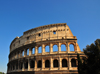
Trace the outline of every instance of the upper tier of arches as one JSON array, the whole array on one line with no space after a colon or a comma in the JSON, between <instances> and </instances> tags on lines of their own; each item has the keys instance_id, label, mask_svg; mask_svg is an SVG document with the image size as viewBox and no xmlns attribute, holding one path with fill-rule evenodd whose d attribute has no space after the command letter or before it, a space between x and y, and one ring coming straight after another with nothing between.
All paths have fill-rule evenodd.
<instances>
[{"instance_id":1,"label":"upper tier of arches","mask_svg":"<svg viewBox=\"0 0 100 74\"><path fill-rule=\"evenodd\" d=\"M69 27L67 27L69 26L65 24L67 23L61 23L59 24L53 24L40 27L35 28L27 31L25 32L24 32L23 36L19 37L16 37L12 42L10 46L10 52L11 52L15 49L20 47L24 45L30 44L34 42L45 41L59 39L76 39L75 35L74 37Z\"/></svg>"}]
</instances>

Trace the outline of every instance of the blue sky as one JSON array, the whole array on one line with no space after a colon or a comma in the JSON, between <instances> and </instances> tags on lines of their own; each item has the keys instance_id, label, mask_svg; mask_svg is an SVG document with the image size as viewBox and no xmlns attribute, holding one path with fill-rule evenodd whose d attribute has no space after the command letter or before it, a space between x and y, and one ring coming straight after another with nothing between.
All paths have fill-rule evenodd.
<instances>
[{"instance_id":1,"label":"blue sky","mask_svg":"<svg viewBox=\"0 0 100 74\"><path fill-rule=\"evenodd\" d=\"M78 40L78 44L79 44L81 50L86 47L87 44L89 44L89 45L94 42L97 38L100 38L100 0L0 0L0 71L6 72L7 68L8 59L9 51L9 47L12 40L17 36L22 36L24 32L30 29L41 26L50 24L59 23L67 23L67 24L70 28L74 36L76 36Z\"/></svg>"}]
</instances>

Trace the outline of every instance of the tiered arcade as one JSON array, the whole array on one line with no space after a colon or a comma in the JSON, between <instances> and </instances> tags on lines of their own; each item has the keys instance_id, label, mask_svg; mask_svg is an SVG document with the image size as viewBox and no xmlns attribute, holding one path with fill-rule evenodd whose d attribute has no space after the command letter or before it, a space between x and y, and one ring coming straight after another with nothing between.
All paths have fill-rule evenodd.
<instances>
[{"instance_id":1,"label":"tiered arcade","mask_svg":"<svg viewBox=\"0 0 100 74\"><path fill-rule=\"evenodd\" d=\"M29 30L25 32L24 32L23 36L19 37L17 37L11 42L10 49L9 59L8 68L7 74L77 74L77 64L78 66L77 57L77 53L79 53L82 59L83 56L84 58L84 53L80 51L80 49L77 43L77 39L75 35L74 37L70 29L66 23L60 23L58 24L54 24L42 26ZM74 51L71 51L70 46L71 45L73 45L74 49Z\"/></svg>"}]
</instances>

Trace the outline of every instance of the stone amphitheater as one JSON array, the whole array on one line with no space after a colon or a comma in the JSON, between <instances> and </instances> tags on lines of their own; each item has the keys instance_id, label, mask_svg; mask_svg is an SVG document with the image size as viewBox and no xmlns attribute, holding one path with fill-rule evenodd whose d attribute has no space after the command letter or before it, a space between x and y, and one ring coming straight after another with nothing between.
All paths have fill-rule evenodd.
<instances>
[{"instance_id":1,"label":"stone amphitheater","mask_svg":"<svg viewBox=\"0 0 100 74\"><path fill-rule=\"evenodd\" d=\"M19 37L17 37L11 42L10 47L9 61L7 65L8 66L7 73L8 74L78 74L78 70L77 68L78 64L77 59L77 53L79 53L81 58L83 58L85 56L83 52L81 51L77 42L77 39L75 35L74 37L70 29L66 23L60 23L58 24L53 24L42 26L35 28L29 30L23 33L23 36ZM74 49L73 52L70 48L70 45L72 45Z\"/></svg>"}]
</instances>

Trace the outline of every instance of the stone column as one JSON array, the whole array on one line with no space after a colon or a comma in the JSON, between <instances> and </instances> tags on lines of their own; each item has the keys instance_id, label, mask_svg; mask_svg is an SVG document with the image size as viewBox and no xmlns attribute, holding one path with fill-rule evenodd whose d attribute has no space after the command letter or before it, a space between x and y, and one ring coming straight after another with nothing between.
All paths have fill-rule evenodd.
<instances>
[{"instance_id":1,"label":"stone column","mask_svg":"<svg viewBox=\"0 0 100 74\"><path fill-rule=\"evenodd\" d=\"M60 53L61 49L61 43L58 43L58 53Z\"/></svg>"},{"instance_id":2,"label":"stone column","mask_svg":"<svg viewBox=\"0 0 100 74\"><path fill-rule=\"evenodd\" d=\"M18 71L19 69L19 59L18 61Z\"/></svg>"},{"instance_id":3,"label":"stone column","mask_svg":"<svg viewBox=\"0 0 100 74\"><path fill-rule=\"evenodd\" d=\"M70 71L71 65L71 58L69 58L68 63L69 65L68 66Z\"/></svg>"},{"instance_id":4,"label":"stone column","mask_svg":"<svg viewBox=\"0 0 100 74\"><path fill-rule=\"evenodd\" d=\"M37 55L38 49L36 45L35 48L35 55Z\"/></svg>"},{"instance_id":5,"label":"stone column","mask_svg":"<svg viewBox=\"0 0 100 74\"><path fill-rule=\"evenodd\" d=\"M62 65L61 58L59 56L59 71L61 69Z\"/></svg>"},{"instance_id":6,"label":"stone column","mask_svg":"<svg viewBox=\"0 0 100 74\"><path fill-rule=\"evenodd\" d=\"M30 59L28 59L28 71L30 71Z\"/></svg>"},{"instance_id":7,"label":"stone column","mask_svg":"<svg viewBox=\"0 0 100 74\"><path fill-rule=\"evenodd\" d=\"M53 51L53 45L54 44L50 43L50 55Z\"/></svg>"},{"instance_id":8,"label":"stone column","mask_svg":"<svg viewBox=\"0 0 100 74\"><path fill-rule=\"evenodd\" d=\"M74 49L77 54L77 43L75 41Z\"/></svg>"},{"instance_id":9,"label":"stone column","mask_svg":"<svg viewBox=\"0 0 100 74\"><path fill-rule=\"evenodd\" d=\"M45 61L42 57L42 71L45 67Z\"/></svg>"},{"instance_id":10,"label":"stone column","mask_svg":"<svg viewBox=\"0 0 100 74\"><path fill-rule=\"evenodd\" d=\"M37 69L37 61L35 59L35 72Z\"/></svg>"},{"instance_id":11,"label":"stone column","mask_svg":"<svg viewBox=\"0 0 100 74\"><path fill-rule=\"evenodd\" d=\"M32 48L29 48L29 56L33 55L32 54Z\"/></svg>"},{"instance_id":12,"label":"stone column","mask_svg":"<svg viewBox=\"0 0 100 74\"><path fill-rule=\"evenodd\" d=\"M22 70L23 72L25 68L24 63L23 61L23 66Z\"/></svg>"},{"instance_id":13,"label":"stone column","mask_svg":"<svg viewBox=\"0 0 100 74\"><path fill-rule=\"evenodd\" d=\"M46 45L42 44L42 54L46 53L45 52L45 46Z\"/></svg>"},{"instance_id":14,"label":"stone column","mask_svg":"<svg viewBox=\"0 0 100 74\"><path fill-rule=\"evenodd\" d=\"M67 53L69 53L70 52L69 43L66 43L67 45L66 49L67 47Z\"/></svg>"},{"instance_id":15,"label":"stone column","mask_svg":"<svg viewBox=\"0 0 100 74\"><path fill-rule=\"evenodd\" d=\"M50 58L50 70L54 69L53 68L53 60L54 59Z\"/></svg>"}]
</instances>

